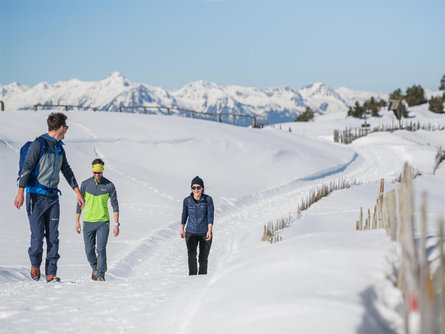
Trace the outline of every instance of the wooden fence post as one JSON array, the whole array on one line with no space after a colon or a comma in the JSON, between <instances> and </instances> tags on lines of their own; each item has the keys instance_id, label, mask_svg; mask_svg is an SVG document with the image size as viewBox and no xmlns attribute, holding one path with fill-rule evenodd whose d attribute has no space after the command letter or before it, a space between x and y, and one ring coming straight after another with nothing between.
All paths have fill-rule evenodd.
<instances>
[{"instance_id":1,"label":"wooden fence post","mask_svg":"<svg viewBox=\"0 0 445 334\"><path fill-rule=\"evenodd\" d=\"M367 229L371 229L371 222L372 224L371 217L371 213L369 208L368 207L368 211L367 224Z\"/></svg>"},{"instance_id":2,"label":"wooden fence post","mask_svg":"<svg viewBox=\"0 0 445 334\"><path fill-rule=\"evenodd\" d=\"M439 284L441 285L440 290L440 334L445 334L445 266L444 245L443 247L444 239L444 222L442 218L439 221L439 233L440 263Z\"/></svg>"},{"instance_id":3,"label":"wooden fence post","mask_svg":"<svg viewBox=\"0 0 445 334\"><path fill-rule=\"evenodd\" d=\"M401 186L400 187L400 219L402 230L401 236L402 246L403 291L405 306L405 327L408 333L418 333L420 329L419 324L415 319L419 319L419 300L418 281L419 279L416 266L417 262L417 255L415 250L414 235L413 202L413 177L412 168L406 163L405 163Z\"/></svg>"},{"instance_id":4,"label":"wooden fence post","mask_svg":"<svg viewBox=\"0 0 445 334\"><path fill-rule=\"evenodd\" d=\"M380 185L378 200L378 224L381 229L383 226L383 219L382 215L384 194L384 178L381 178Z\"/></svg>"},{"instance_id":5,"label":"wooden fence post","mask_svg":"<svg viewBox=\"0 0 445 334\"><path fill-rule=\"evenodd\" d=\"M421 234L419 252L419 280L420 286L419 301L421 321L420 328L421 333L432 333L438 331L433 329L435 324L434 317L434 285L427 258L426 248L427 226L427 194L424 192L423 197L421 215Z\"/></svg>"},{"instance_id":6,"label":"wooden fence post","mask_svg":"<svg viewBox=\"0 0 445 334\"><path fill-rule=\"evenodd\" d=\"M433 169L433 174L435 174L435 172L439 166L441 162L444 158L444 154L441 146L439 146L438 151L436 155L435 165Z\"/></svg>"},{"instance_id":7,"label":"wooden fence post","mask_svg":"<svg viewBox=\"0 0 445 334\"><path fill-rule=\"evenodd\" d=\"M392 241L395 241L399 239L398 230L398 225L396 203L396 192L397 191L393 190L389 192L388 192L385 197L387 197L388 201L387 200L388 212L388 220L391 238Z\"/></svg>"}]
</instances>

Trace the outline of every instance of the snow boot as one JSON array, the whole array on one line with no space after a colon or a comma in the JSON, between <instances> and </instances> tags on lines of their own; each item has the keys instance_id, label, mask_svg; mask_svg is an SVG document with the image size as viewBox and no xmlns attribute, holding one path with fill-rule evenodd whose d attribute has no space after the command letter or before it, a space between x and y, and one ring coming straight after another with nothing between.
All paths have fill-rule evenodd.
<instances>
[{"instance_id":1,"label":"snow boot","mask_svg":"<svg viewBox=\"0 0 445 334\"><path fill-rule=\"evenodd\" d=\"M59 277L56 277L56 275L47 275L46 280L47 278L47 283L54 282L58 282L60 283L61 281Z\"/></svg>"},{"instance_id":2,"label":"snow boot","mask_svg":"<svg viewBox=\"0 0 445 334\"><path fill-rule=\"evenodd\" d=\"M97 281L105 281L105 278L103 277L97 277Z\"/></svg>"},{"instance_id":3,"label":"snow boot","mask_svg":"<svg viewBox=\"0 0 445 334\"><path fill-rule=\"evenodd\" d=\"M92 272L91 279L95 281L98 279L97 276L97 270L92 270Z\"/></svg>"},{"instance_id":4,"label":"snow boot","mask_svg":"<svg viewBox=\"0 0 445 334\"><path fill-rule=\"evenodd\" d=\"M30 274L32 279L36 281L38 281L40 278L40 268L38 267L31 267L31 269Z\"/></svg>"}]
</instances>

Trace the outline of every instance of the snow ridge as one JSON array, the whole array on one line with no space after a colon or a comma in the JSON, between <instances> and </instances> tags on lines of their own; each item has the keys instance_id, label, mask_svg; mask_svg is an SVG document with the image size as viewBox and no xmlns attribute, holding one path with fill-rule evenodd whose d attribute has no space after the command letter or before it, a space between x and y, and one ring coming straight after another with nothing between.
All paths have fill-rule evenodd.
<instances>
[{"instance_id":1,"label":"snow ridge","mask_svg":"<svg viewBox=\"0 0 445 334\"><path fill-rule=\"evenodd\" d=\"M233 85L223 86L201 80L189 83L179 90L171 91L141 83L132 82L118 72L113 72L104 79L99 81L82 81L75 79L53 83L41 82L31 88L16 82L6 85L0 85L0 100L4 101L8 110L19 109L30 109L36 104L58 104L77 105L85 107L95 107L100 110L109 111L128 106L162 106L206 112L245 114L259 116L272 123L292 121L308 107L320 114L345 111L357 100L362 103L373 95L376 99L387 98L386 94L359 91L355 91L342 87L335 90L323 83L319 82L308 85L299 90L295 90L287 86L263 89ZM150 109L150 113L159 114L165 114L164 110ZM251 122L246 119L246 125ZM135 111L130 109L126 111Z\"/></svg>"}]
</instances>

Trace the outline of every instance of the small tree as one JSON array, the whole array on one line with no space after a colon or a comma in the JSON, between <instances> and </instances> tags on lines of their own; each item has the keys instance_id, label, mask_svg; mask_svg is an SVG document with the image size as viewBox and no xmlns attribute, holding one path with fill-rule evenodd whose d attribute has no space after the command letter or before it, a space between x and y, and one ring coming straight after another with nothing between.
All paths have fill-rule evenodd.
<instances>
[{"instance_id":1,"label":"small tree","mask_svg":"<svg viewBox=\"0 0 445 334\"><path fill-rule=\"evenodd\" d=\"M431 97L431 99L429 101L429 110L435 113L442 113L444 110L444 105L443 107L444 101L443 97L436 96L438 97Z\"/></svg>"},{"instance_id":2,"label":"small tree","mask_svg":"<svg viewBox=\"0 0 445 334\"><path fill-rule=\"evenodd\" d=\"M351 110L348 112L348 116L351 116L357 118L361 118L365 112L365 107L361 106L359 102L357 101L356 100L354 107L349 109Z\"/></svg>"},{"instance_id":3,"label":"small tree","mask_svg":"<svg viewBox=\"0 0 445 334\"><path fill-rule=\"evenodd\" d=\"M370 110L371 112L371 116L375 117L379 116L379 108L376 103L374 97L372 96L371 98L364 103L364 106L365 110Z\"/></svg>"},{"instance_id":4,"label":"small tree","mask_svg":"<svg viewBox=\"0 0 445 334\"><path fill-rule=\"evenodd\" d=\"M402 92L400 88L399 88L394 91L394 92L389 95L389 98L392 100L401 100L403 99Z\"/></svg>"},{"instance_id":5,"label":"small tree","mask_svg":"<svg viewBox=\"0 0 445 334\"><path fill-rule=\"evenodd\" d=\"M416 106L426 102L424 94L424 89L419 85L414 85L411 87L407 88L406 93L405 99L408 104L408 106Z\"/></svg>"},{"instance_id":6,"label":"small tree","mask_svg":"<svg viewBox=\"0 0 445 334\"><path fill-rule=\"evenodd\" d=\"M314 114L310 107L307 107L305 111L298 116L295 121L302 122L307 122L313 120Z\"/></svg>"},{"instance_id":7,"label":"small tree","mask_svg":"<svg viewBox=\"0 0 445 334\"><path fill-rule=\"evenodd\" d=\"M387 102L383 99L382 99L376 103L377 106L379 110L383 107L386 107L387 106Z\"/></svg>"},{"instance_id":8,"label":"small tree","mask_svg":"<svg viewBox=\"0 0 445 334\"><path fill-rule=\"evenodd\" d=\"M441 86L440 84L439 90L445 90L445 74L444 74L441 79Z\"/></svg>"},{"instance_id":9,"label":"small tree","mask_svg":"<svg viewBox=\"0 0 445 334\"><path fill-rule=\"evenodd\" d=\"M404 103L402 103L402 116L403 118L407 118L409 117L407 108L406 107Z\"/></svg>"}]
</instances>

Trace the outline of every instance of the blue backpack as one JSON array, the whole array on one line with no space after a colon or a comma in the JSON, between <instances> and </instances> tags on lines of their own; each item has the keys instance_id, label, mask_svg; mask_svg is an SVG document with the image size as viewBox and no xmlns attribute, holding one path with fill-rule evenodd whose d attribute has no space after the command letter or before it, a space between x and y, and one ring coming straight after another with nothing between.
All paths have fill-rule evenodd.
<instances>
[{"instance_id":1,"label":"blue backpack","mask_svg":"<svg viewBox=\"0 0 445 334\"><path fill-rule=\"evenodd\" d=\"M22 146L20 150L19 167L17 182L18 182L21 176L24 163L30 146L33 142L34 141L28 141ZM39 172L38 163L31 173L27 183L26 186L34 186L38 185L37 178ZM35 139L40 141L41 147L39 156L39 160L40 160L44 153L44 152L47 147L46 140L40 137L38 137Z\"/></svg>"}]
</instances>

